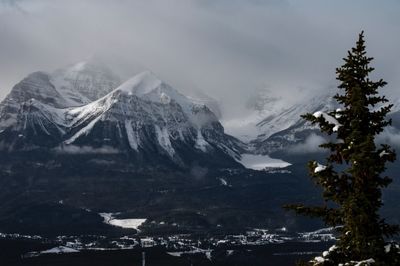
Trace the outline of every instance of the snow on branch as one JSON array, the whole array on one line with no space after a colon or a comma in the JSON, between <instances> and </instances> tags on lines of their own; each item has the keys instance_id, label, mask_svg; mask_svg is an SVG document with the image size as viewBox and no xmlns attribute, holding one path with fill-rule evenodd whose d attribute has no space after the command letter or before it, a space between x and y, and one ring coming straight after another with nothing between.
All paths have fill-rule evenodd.
<instances>
[{"instance_id":1,"label":"snow on branch","mask_svg":"<svg viewBox=\"0 0 400 266\"><path fill-rule=\"evenodd\" d=\"M333 132L337 132L339 128L341 125L335 118L321 111L318 111L313 114L313 115L315 118L319 118L322 117L329 123L333 125L334 125L333 129Z\"/></svg>"}]
</instances>

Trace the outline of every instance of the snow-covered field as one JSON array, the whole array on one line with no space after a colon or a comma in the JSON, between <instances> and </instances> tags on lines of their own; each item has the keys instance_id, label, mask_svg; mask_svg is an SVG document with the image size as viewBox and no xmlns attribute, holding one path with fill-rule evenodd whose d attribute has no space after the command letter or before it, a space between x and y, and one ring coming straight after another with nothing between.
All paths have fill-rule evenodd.
<instances>
[{"instance_id":1,"label":"snow-covered field","mask_svg":"<svg viewBox=\"0 0 400 266\"><path fill-rule=\"evenodd\" d=\"M71 253L75 253L80 251L72 248L71 248L63 246L58 246L60 247L55 247L48 250L42 251L39 253L44 254L54 254Z\"/></svg>"},{"instance_id":2,"label":"snow-covered field","mask_svg":"<svg viewBox=\"0 0 400 266\"><path fill-rule=\"evenodd\" d=\"M115 226L123 228L132 229L138 230L138 227L143 224L146 220L146 219L139 218L141 219L115 219L113 215L115 215L112 213L99 213L100 216L103 217L104 221L104 223Z\"/></svg>"},{"instance_id":3,"label":"snow-covered field","mask_svg":"<svg viewBox=\"0 0 400 266\"><path fill-rule=\"evenodd\" d=\"M263 170L267 168L283 168L291 165L291 164L285 161L279 159L275 159L270 157L267 155L259 155L247 154L243 154L240 161L239 162L244 166L249 169L258 170Z\"/></svg>"}]
</instances>

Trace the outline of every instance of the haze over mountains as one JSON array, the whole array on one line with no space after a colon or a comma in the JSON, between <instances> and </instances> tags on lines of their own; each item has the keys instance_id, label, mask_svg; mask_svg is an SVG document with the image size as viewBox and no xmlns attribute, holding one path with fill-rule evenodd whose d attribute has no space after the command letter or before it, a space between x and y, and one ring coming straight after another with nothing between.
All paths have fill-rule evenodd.
<instances>
[{"instance_id":1,"label":"haze over mountains","mask_svg":"<svg viewBox=\"0 0 400 266\"><path fill-rule=\"evenodd\" d=\"M211 152L222 155L233 162L240 159L242 153L268 154L278 150L287 149L299 144L307 145L308 137L314 137L311 150L315 149L323 140L314 129L301 118L301 114L330 110L336 108L331 91L315 95L302 95L297 102L291 104L281 96L268 90L261 90L247 101L248 115L224 121L218 102L200 91L187 97L149 71L145 71L124 82L105 65L95 61L79 63L57 70L52 73L36 72L29 75L15 86L0 105L0 145L3 150L20 150L44 147L60 151L76 151L81 147L113 152L122 151L141 156L135 158L142 161L155 155L161 155L178 164L183 164L183 156L186 152L198 155ZM393 142L396 138L396 127L398 127L399 100L396 100L391 116L394 120L393 127L382 135ZM221 117L226 130L220 122Z\"/></svg>"},{"instance_id":2,"label":"haze over mountains","mask_svg":"<svg viewBox=\"0 0 400 266\"><path fill-rule=\"evenodd\" d=\"M307 162L315 160L321 170L326 164L327 151L317 146L328 140L336 141L335 134L326 137L299 116L308 112L320 116L339 107L331 97L338 92L335 72L358 33L365 30L368 55L375 58L371 66L376 68L371 79L382 79L388 82L381 92L394 104L390 117L394 124L379 135L376 142L390 144L398 151L400 147L400 62L396 56L400 42L398 32L400 1L390 1L383 3L363 0L334 2L279 0L190 0L113 1L105 0L0 0L0 265L5 257L26 264L54 264L83 259L81 264L124 264L119 258L124 252L128 265L141 259L144 250L148 264L167 259L166 265L265 265L287 265L278 261L311 257L315 252L330 249L325 240L334 240L333 228L327 228L318 220L298 216L281 207L288 204L322 205L321 192L310 177ZM390 223L400 224L400 179L400 163L387 164L386 175L394 178L393 184L383 191L381 216ZM106 255L112 253L114 258L107 261ZM347 131L337 123L334 128ZM74 252L69 254L51 254L59 252Z\"/></svg>"},{"instance_id":3,"label":"haze over mountains","mask_svg":"<svg viewBox=\"0 0 400 266\"><path fill-rule=\"evenodd\" d=\"M99 213L118 213L123 217L145 220L143 227L147 230L159 230L158 226L154 227L154 220L170 225L175 224L182 226L179 230L208 230L222 226L228 228L290 226L303 229L304 223L289 215L283 215L282 205L300 199L313 199L315 189L304 181L307 174L304 166L309 157L323 157L317 145L325 140L316 129L303 121L299 115L308 112L325 111L336 107L329 94L315 95L289 106L283 98L263 90L247 103L250 115L229 121L224 120L217 101L200 92L186 96L148 70L123 81L108 66L88 61L75 64L52 72L34 72L15 85L0 105L0 150L3 155L0 159L1 202L5 202L0 210L0 229L13 232L56 232L60 227L59 220L52 216L62 214L80 218L71 222L69 229L76 233L84 222L94 228L102 228L103 224ZM398 144L398 104L391 114L395 124L381 138ZM49 216L47 222L41 219L35 209L40 209L41 215ZM226 130L220 120L227 125Z\"/></svg>"},{"instance_id":4,"label":"haze over mountains","mask_svg":"<svg viewBox=\"0 0 400 266\"><path fill-rule=\"evenodd\" d=\"M239 152L243 149L241 142L225 134L216 116L204 103L209 103L204 98L197 100L186 97L148 71L142 73L121 84L120 79L107 68L89 63L82 62L68 68L59 70L51 74L36 72L31 74L15 86L2 103L0 109L1 146L5 150L11 151L45 147L62 151L70 151L84 147L93 150L116 152L123 151L130 154L140 161L150 161L160 156L182 165L185 158L184 152L200 158L203 153L219 154L235 163L235 159L240 158ZM222 158L216 162L226 160Z\"/></svg>"}]
</instances>

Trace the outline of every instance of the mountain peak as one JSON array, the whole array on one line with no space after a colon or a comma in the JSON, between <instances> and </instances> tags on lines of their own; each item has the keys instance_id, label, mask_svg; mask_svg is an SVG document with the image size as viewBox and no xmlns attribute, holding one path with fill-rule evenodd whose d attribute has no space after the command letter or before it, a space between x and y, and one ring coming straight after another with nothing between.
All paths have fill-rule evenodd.
<instances>
[{"instance_id":1,"label":"mountain peak","mask_svg":"<svg viewBox=\"0 0 400 266\"><path fill-rule=\"evenodd\" d=\"M79 103L88 103L102 97L120 85L120 78L114 73L105 64L94 60L89 61L82 61L57 70L51 75L51 81L62 94L67 94L68 98L72 98ZM82 100L78 101L80 97Z\"/></svg>"},{"instance_id":2,"label":"mountain peak","mask_svg":"<svg viewBox=\"0 0 400 266\"><path fill-rule=\"evenodd\" d=\"M145 71L128 80L118 87L117 90L121 91L128 94L133 94L139 97L149 93L155 89L161 86L162 82L155 74L150 71Z\"/></svg>"}]
</instances>

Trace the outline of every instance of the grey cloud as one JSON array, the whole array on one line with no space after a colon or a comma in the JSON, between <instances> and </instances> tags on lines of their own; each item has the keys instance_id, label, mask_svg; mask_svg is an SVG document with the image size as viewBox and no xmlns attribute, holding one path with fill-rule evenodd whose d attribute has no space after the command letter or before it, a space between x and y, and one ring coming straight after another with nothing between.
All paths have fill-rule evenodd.
<instances>
[{"instance_id":1,"label":"grey cloud","mask_svg":"<svg viewBox=\"0 0 400 266\"><path fill-rule=\"evenodd\" d=\"M381 133L377 136L377 141L376 139L377 144L388 144L397 149L399 149L400 147L400 132L399 130L392 127L388 127Z\"/></svg>"},{"instance_id":2,"label":"grey cloud","mask_svg":"<svg viewBox=\"0 0 400 266\"><path fill-rule=\"evenodd\" d=\"M324 150L318 146L327 141L322 137L313 133L309 136L308 136L304 142L297 144L292 147L290 147L289 152L295 154L301 154L314 153L321 152Z\"/></svg>"},{"instance_id":3,"label":"grey cloud","mask_svg":"<svg viewBox=\"0 0 400 266\"><path fill-rule=\"evenodd\" d=\"M137 0L133 1L121 0L112 1L100 0L34 0L4 1L0 5L0 98L4 97L11 87L28 73L38 70L50 70L94 56L102 56L119 67L126 77L134 74L140 69L148 68L182 91L188 88L199 88L222 102L225 113L233 114L241 112L250 91L265 87L282 92L287 97L296 97L292 91L301 87L310 90L324 89L336 84L334 69L342 63L341 59L353 44L360 29L366 30L368 52L376 58L377 75L390 82L386 92L394 92L400 85L399 75L400 65L397 57L400 38L397 33L400 20L398 16L399 4L395 1L378 2L374 1L303 1L253 0L249 1L229 0Z\"/></svg>"},{"instance_id":4,"label":"grey cloud","mask_svg":"<svg viewBox=\"0 0 400 266\"><path fill-rule=\"evenodd\" d=\"M106 146L95 148L87 146L66 145L64 146L58 147L54 149L55 152L61 154L118 154L119 152L118 150L112 147Z\"/></svg>"}]
</instances>

